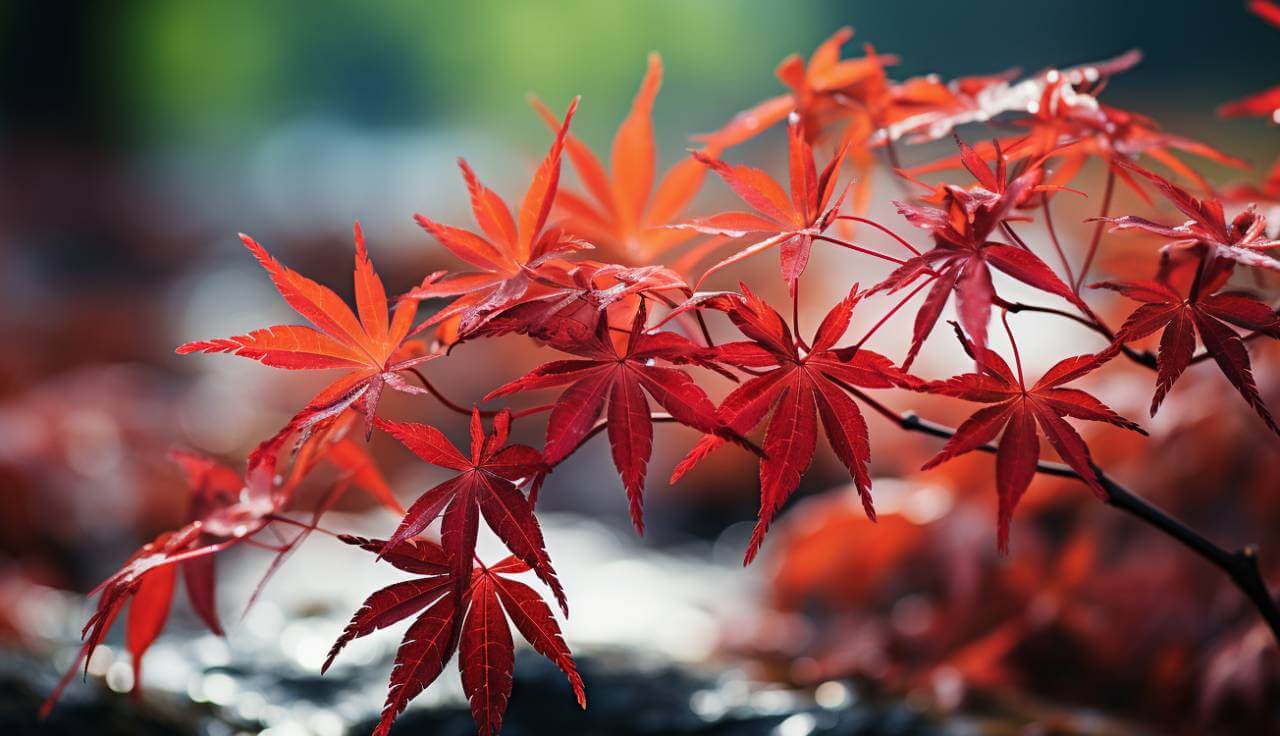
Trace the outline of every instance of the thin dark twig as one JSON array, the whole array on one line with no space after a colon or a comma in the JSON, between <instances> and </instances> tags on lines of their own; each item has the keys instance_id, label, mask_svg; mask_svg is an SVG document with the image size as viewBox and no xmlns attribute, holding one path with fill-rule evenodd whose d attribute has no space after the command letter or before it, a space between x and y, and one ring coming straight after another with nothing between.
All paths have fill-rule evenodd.
<instances>
[{"instance_id":1,"label":"thin dark twig","mask_svg":"<svg viewBox=\"0 0 1280 736\"><path fill-rule=\"evenodd\" d=\"M1096 332L1110 341L1116 341L1114 332L1101 323L1083 316L1055 308L1007 301L997 297L992 303L1013 313L1024 312L1033 312L1054 315L1068 319ZM1153 371L1158 369L1157 356L1151 352L1136 350L1122 343L1119 347L1122 354L1135 364ZM1243 342L1250 342L1268 333L1261 331L1253 331L1240 336ZM1213 358L1209 352L1201 352L1191 359L1190 364L1197 364Z\"/></svg>"},{"instance_id":2,"label":"thin dark twig","mask_svg":"<svg viewBox=\"0 0 1280 736\"><path fill-rule=\"evenodd\" d=\"M693 309L693 315L700 330L702 336L708 348L714 348L715 344L703 317L699 311ZM655 292L653 296L659 299L670 308L674 310L678 307L675 301L664 295ZM684 322L686 318L686 313L681 315L682 325L688 331L687 326ZM684 292L687 296L692 296L692 292L686 289Z\"/></svg>"},{"instance_id":3,"label":"thin dark twig","mask_svg":"<svg viewBox=\"0 0 1280 736\"><path fill-rule=\"evenodd\" d=\"M1013 229L1011 225L1007 222L1002 221L1000 224L1002 230L1010 240L1011 244L1027 252L1032 252L1030 248L1027 244Z\"/></svg>"},{"instance_id":4,"label":"thin dark twig","mask_svg":"<svg viewBox=\"0 0 1280 736\"><path fill-rule=\"evenodd\" d=\"M1048 314L1065 318L1084 326L1110 340L1114 340L1114 333L1104 325L1097 321L1065 310L1055 308L1008 301L997 296L993 300L993 304L1001 307L1012 313L1029 312Z\"/></svg>"},{"instance_id":5,"label":"thin dark twig","mask_svg":"<svg viewBox=\"0 0 1280 736\"><path fill-rule=\"evenodd\" d=\"M1106 503L1133 516L1181 544L1224 572L1232 582L1249 600L1280 644L1280 607L1260 573L1257 546L1249 545L1234 551L1227 550L1116 481L1095 465L1090 465L1106 496ZM913 413L899 414L857 388L837 380L839 385L866 405L904 430L949 440L956 434L953 428L925 420ZM1037 463L1036 470L1041 474L1084 481L1081 475L1067 465L1042 461ZM997 453L997 446L988 443L976 449L991 454Z\"/></svg>"},{"instance_id":6,"label":"thin dark twig","mask_svg":"<svg viewBox=\"0 0 1280 736\"><path fill-rule=\"evenodd\" d=\"M701 333L708 348L715 348L716 344L711 335L708 327L700 310L693 309L694 317L700 329Z\"/></svg>"}]
</instances>

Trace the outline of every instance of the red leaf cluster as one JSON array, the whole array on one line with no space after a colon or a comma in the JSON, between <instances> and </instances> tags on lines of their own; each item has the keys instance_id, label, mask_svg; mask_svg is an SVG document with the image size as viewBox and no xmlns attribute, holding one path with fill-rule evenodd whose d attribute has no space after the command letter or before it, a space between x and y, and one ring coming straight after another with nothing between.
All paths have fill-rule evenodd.
<instances>
[{"instance_id":1,"label":"red leaf cluster","mask_svg":"<svg viewBox=\"0 0 1280 736\"><path fill-rule=\"evenodd\" d=\"M516 575L530 571L547 586L567 617L568 603L549 557L534 505L544 478L599 433L605 435L638 532L658 424L679 423L701 434L670 475L673 483L728 441L758 458L760 512L744 558L748 564L814 461L820 429L874 521L872 439L865 408L911 430L927 424L889 409L867 391L908 391L983 404L956 429L927 430L948 440L925 469L978 449L993 453L998 549L1008 550L1012 513L1043 465L1041 437L1066 465L1056 467L1112 502L1086 440L1068 419L1144 430L1072 384L1122 355L1157 372L1152 414L1196 359L1196 340L1271 430L1278 432L1254 380L1247 342L1280 336L1274 305L1227 284L1237 265L1275 272L1278 241L1253 206L1232 216L1204 178L1170 151L1238 164L1210 147L1161 131L1151 119L1097 102L1106 79L1138 63L1137 54L1017 80L1017 72L943 82L933 75L894 82L885 69L897 61L868 47L863 58L840 58L852 31L842 28L806 59L788 56L776 72L789 91L736 116L657 181L652 113L664 70L656 53L613 143L608 167L569 131L579 100L560 118L534 101L554 137L515 212L459 159L477 231L414 215L420 227L471 271L430 273L405 295L388 295L356 224L354 310L330 289L282 265L253 239L241 237L287 303L309 324L272 326L229 338L186 342L177 352L229 353L287 370L337 370L339 376L251 455L245 475L193 453L173 455L193 491L189 523L146 544L101 586L81 655L89 656L130 600L125 639L137 667L165 623L180 568L192 607L214 633L221 631L214 593L214 554L244 542L278 554L272 573L352 483L363 488L402 517L386 541L346 538L415 577L372 593L335 642L325 668L348 642L413 617L398 652L377 734L385 734L404 706L438 677L455 653L479 732L498 733L512 685L513 627L567 676L580 705L585 691L551 608ZM513 336L565 354L487 392L480 404L541 389L562 389L553 403L511 411L454 404L420 369L464 343ZM1088 304L1082 286L1104 241L1104 223L1172 240L1149 258L1150 269L1098 284L1141 303L1115 331ZM895 264L894 272L864 292L851 275L809 340L799 330L801 288L815 245ZM858 214L870 190L862 180L850 202L845 164L863 180L881 148L909 188L926 174L966 169L972 182L948 178L894 204L904 220L929 236L927 249ZM1076 273L1050 214L1050 204L1091 158L1104 160L1108 178L1094 235ZM358 424L394 437L420 460L454 474L402 510L361 444L346 435ZM1063 344L1040 379L1028 385L1008 312L1045 312L1083 325L1107 339L1096 350ZM957 125L997 118L1020 133L973 147L959 140L956 157L903 170L895 144L936 139ZM470 421L466 451L436 425L379 417L379 398L386 387L413 396L429 395ZM705 280L777 246L790 320L765 298L769 286L698 292ZM967 373L928 381L908 371L952 300ZM788 187L758 168L724 162L722 153L785 119ZM1134 215L1108 216L1117 179L1144 195L1147 181L1190 221L1176 226ZM716 173L751 210L685 217L708 171ZM865 344L921 291L906 354L889 358ZM902 259L827 231L839 221L870 224L908 252ZM322 460L337 467L338 476L318 503L301 509L298 492ZM843 347L856 307L873 299L889 299L884 316ZM1011 302L999 282L1008 278L1063 301L1065 308ZM509 443L514 422L546 414L543 448ZM1050 265L1014 228L1041 223L1062 267ZM489 565L475 555L482 519L511 555ZM1015 367L998 354L987 334L994 310L1000 309ZM1196 194L1135 163L1144 156L1196 187ZM694 265L730 242L737 250L692 278ZM1276 199L1274 175L1262 188L1238 187L1227 202L1257 193ZM1145 356L1130 344L1160 331L1158 356ZM561 188L562 160L567 154L581 189ZM284 545L257 539L267 529L296 531ZM722 379L733 386L717 406L710 382ZM438 300L445 303L416 325L418 306ZM1254 11L1275 21L1276 5L1258 1ZM814 147L833 147L819 168ZM1255 107L1248 102L1226 107L1228 115ZM669 264L656 261L689 246ZM760 446L749 437L764 425Z\"/></svg>"}]
</instances>

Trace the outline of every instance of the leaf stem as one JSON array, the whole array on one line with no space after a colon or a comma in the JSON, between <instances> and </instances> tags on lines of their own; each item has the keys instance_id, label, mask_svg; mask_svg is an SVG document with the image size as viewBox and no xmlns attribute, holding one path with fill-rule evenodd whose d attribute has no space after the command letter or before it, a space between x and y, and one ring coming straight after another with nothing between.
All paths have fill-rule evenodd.
<instances>
[{"instance_id":1,"label":"leaf stem","mask_svg":"<svg viewBox=\"0 0 1280 736\"><path fill-rule=\"evenodd\" d=\"M853 221L871 226L888 235L906 248L914 255L918 256L922 253L914 247L911 243L887 227L871 219L850 215L840 215L835 219Z\"/></svg>"},{"instance_id":2,"label":"leaf stem","mask_svg":"<svg viewBox=\"0 0 1280 736\"><path fill-rule=\"evenodd\" d=\"M1081 267L1081 271L1073 286L1073 291L1078 294L1083 283L1089 272L1097 252L1104 229L1107 223L1102 219L1108 216L1114 193L1116 178L1115 169L1109 164L1102 202L1098 218L1086 257Z\"/></svg>"},{"instance_id":3,"label":"leaf stem","mask_svg":"<svg viewBox=\"0 0 1280 736\"><path fill-rule=\"evenodd\" d=\"M1042 198L1042 207L1044 211L1046 229L1062 264L1067 283L1073 285L1073 291L1078 294L1079 289L1071 266L1059 239L1052 217L1049 197L1046 193Z\"/></svg>"},{"instance_id":4,"label":"leaf stem","mask_svg":"<svg viewBox=\"0 0 1280 736\"><path fill-rule=\"evenodd\" d=\"M925 279L909 293L882 316L854 345L855 350L861 348L885 323L920 291L925 287L933 283L933 279Z\"/></svg>"},{"instance_id":5,"label":"leaf stem","mask_svg":"<svg viewBox=\"0 0 1280 736\"><path fill-rule=\"evenodd\" d=\"M848 249L888 261L898 265L904 265L905 261L871 249L865 248L849 242L821 234L814 234L812 238L841 246Z\"/></svg>"},{"instance_id":6,"label":"leaf stem","mask_svg":"<svg viewBox=\"0 0 1280 736\"><path fill-rule=\"evenodd\" d=\"M1009 239L1011 244L1029 253L1033 252L1027 244L1016 232L1008 222L1002 221L1000 224L1001 229Z\"/></svg>"},{"instance_id":7,"label":"leaf stem","mask_svg":"<svg viewBox=\"0 0 1280 736\"><path fill-rule=\"evenodd\" d=\"M416 376L426 390L444 406L454 412L467 417L472 416L472 410L467 409L453 402L440 391L416 368L407 369ZM511 416L512 420L548 411L554 408L554 404L544 404L512 412ZM480 415L485 418L491 418L497 416L501 411L487 410L478 410Z\"/></svg>"},{"instance_id":8,"label":"leaf stem","mask_svg":"<svg viewBox=\"0 0 1280 736\"><path fill-rule=\"evenodd\" d=\"M791 289L792 303L792 327L793 337L798 346L808 352L810 348L801 337L799 323L799 317L800 281L798 277L793 284Z\"/></svg>"},{"instance_id":9,"label":"leaf stem","mask_svg":"<svg viewBox=\"0 0 1280 736\"><path fill-rule=\"evenodd\" d=\"M1001 310L1001 317L1006 334L1009 339L1014 357L1017 370L1019 384L1025 392L1025 383L1020 352L1007 318L1008 314L1008 310Z\"/></svg>"}]
</instances>

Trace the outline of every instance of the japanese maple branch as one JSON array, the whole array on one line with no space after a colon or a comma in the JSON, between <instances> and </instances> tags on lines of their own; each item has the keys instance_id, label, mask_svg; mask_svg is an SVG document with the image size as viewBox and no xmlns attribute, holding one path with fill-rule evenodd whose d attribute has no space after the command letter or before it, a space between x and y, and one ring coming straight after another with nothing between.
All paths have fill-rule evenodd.
<instances>
[{"instance_id":1,"label":"japanese maple branch","mask_svg":"<svg viewBox=\"0 0 1280 736\"><path fill-rule=\"evenodd\" d=\"M1280 607L1262 577L1258 564L1257 546L1251 545L1232 552L1214 543L1198 532L1116 481L1095 465L1090 465L1106 495L1106 503L1135 517L1175 540L1227 574L1231 581L1249 600L1267 624L1276 640L1280 644ZM956 432L953 428L925 420L911 412L899 414L856 388L838 380L838 384L872 409L903 429L943 439L951 439ZM1037 462L1036 471L1041 474L1084 481L1075 470L1062 463ZM977 448L982 452L995 453L998 449L990 443Z\"/></svg>"},{"instance_id":2,"label":"japanese maple branch","mask_svg":"<svg viewBox=\"0 0 1280 736\"><path fill-rule=\"evenodd\" d=\"M997 297L992 302L1012 313L1032 312L1059 316L1078 323L1111 341L1115 341L1115 333L1094 317L1093 319L1056 308L1007 301ZM1119 347L1122 353L1131 361L1150 370L1157 370L1157 356L1149 351L1138 351L1122 343ZM1249 342L1267 333L1260 331L1253 331L1240 336L1242 341ZM1190 364L1197 364L1213 357L1209 352L1201 352L1191 359ZM1280 309L1275 312L1280 315Z\"/></svg>"}]
</instances>

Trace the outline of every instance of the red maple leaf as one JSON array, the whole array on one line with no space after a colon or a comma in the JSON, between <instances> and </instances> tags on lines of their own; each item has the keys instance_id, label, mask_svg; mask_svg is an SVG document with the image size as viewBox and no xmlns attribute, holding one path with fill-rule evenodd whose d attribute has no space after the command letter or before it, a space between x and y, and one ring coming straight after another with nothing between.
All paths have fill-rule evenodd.
<instances>
[{"instance_id":1,"label":"red maple leaf","mask_svg":"<svg viewBox=\"0 0 1280 736\"><path fill-rule=\"evenodd\" d=\"M575 355L577 359L550 362L490 392L485 401L522 391L568 385L549 414L544 455L548 465L558 464L586 439L607 407L607 432L614 462L628 495L631 518L638 532L643 533L643 493L648 461L652 452L652 420L647 395L679 422L708 433L726 433L707 394L683 370L655 365L655 361L710 366L712 353L673 332L646 332L647 308L642 300L632 321L625 344L620 346L611 336L607 315L598 315L592 335L574 343L554 345L557 349Z\"/></svg>"},{"instance_id":2,"label":"red maple leaf","mask_svg":"<svg viewBox=\"0 0 1280 736\"><path fill-rule=\"evenodd\" d=\"M455 296L454 300L424 323L425 327L456 319L457 324L453 331L462 337L480 327L498 311L539 296L543 287L538 274L552 259L590 246L571 236L560 227L547 227L547 220L557 195L565 138L578 102L576 97L570 105L548 153L535 172L521 204L517 221L499 196L479 182L463 158L458 162L467 184L474 216L484 235L434 222L422 214L413 215L418 224L457 257L480 270L442 277L432 274L406 298L419 299Z\"/></svg>"},{"instance_id":3,"label":"red maple leaf","mask_svg":"<svg viewBox=\"0 0 1280 736\"><path fill-rule=\"evenodd\" d=\"M1209 184L1201 175L1172 153L1176 150L1229 166L1245 169L1249 164L1198 141L1162 131L1153 120L1140 114L1104 104L1096 99L1110 75L1134 65L1141 58L1135 51L1108 63L1107 67L1090 66L1049 73L1039 78L1014 99L1029 115L1009 121L1014 125L1028 129L1026 133L1005 138L997 142L1011 162L1027 159L1056 164L1047 183L1059 186L1069 185L1090 157L1104 161L1119 180L1148 202L1146 194L1121 164L1143 155L1148 156L1199 187L1209 189ZM910 169L912 176L961 167L963 163L960 157L950 157ZM995 151L992 144L982 143L977 148L982 155L989 156Z\"/></svg>"},{"instance_id":4,"label":"red maple leaf","mask_svg":"<svg viewBox=\"0 0 1280 736\"><path fill-rule=\"evenodd\" d=\"M1280 123L1280 85L1249 96L1224 104L1218 108L1218 114L1224 117L1263 116L1270 117L1273 123ZM1280 5L1270 0L1251 0L1248 4L1249 11L1280 29Z\"/></svg>"},{"instance_id":5,"label":"red maple leaf","mask_svg":"<svg viewBox=\"0 0 1280 736\"><path fill-rule=\"evenodd\" d=\"M1109 78L1133 68L1141 61L1141 52L1132 50L1111 59L1059 69L1047 69L1031 77L1016 81L1019 70L1014 69L1001 74L961 78L943 87L932 75L914 79L893 87L899 110L897 115L884 121L882 135L892 141L906 136L913 143L935 140L952 133L955 128L964 124L986 122L1008 113L1040 113L1046 90L1061 84L1071 85L1073 91L1099 87ZM912 171L939 170L943 168L960 168L960 158L953 157ZM931 102L925 105L911 104L921 97ZM1003 141L1007 150L1013 146L1014 140Z\"/></svg>"},{"instance_id":6,"label":"red maple leaf","mask_svg":"<svg viewBox=\"0 0 1280 736\"><path fill-rule=\"evenodd\" d=\"M875 388L916 387L921 383L898 369L885 357L862 347L833 348L849 327L854 307L860 299L856 285L846 298L835 305L818 326L811 346L798 340L778 313L743 285L740 292L699 295L683 308L710 308L723 311L749 340L721 345L717 350L718 359L728 365L750 370L752 377L728 395L719 408L720 417L729 428L742 435L752 430L773 410L764 439L764 456L759 465L761 500L759 517L743 563L748 565L756 555L773 518L798 485L815 452L819 416L833 451L852 476L868 516L874 519L870 477L867 470L870 453L867 426L857 405L848 394L851 387ZM672 484L725 441L721 436L705 435L674 470Z\"/></svg>"},{"instance_id":7,"label":"red maple leaf","mask_svg":"<svg viewBox=\"0 0 1280 736\"><path fill-rule=\"evenodd\" d=\"M384 736L407 704L439 676L456 649L463 686L479 733L486 736L498 733L511 691L515 649L509 629L512 624L536 651L562 669L581 708L586 706L584 685L551 609L532 588L508 576L529 571L529 567L513 555L491 566L468 564L469 581L462 599L449 595L451 562L440 545L417 538L395 543L344 536L340 539L374 552L400 570L423 576L391 585L371 593L332 647L321 671L326 671L345 644L417 614L397 652L386 702L374 736Z\"/></svg>"},{"instance_id":8,"label":"red maple leaf","mask_svg":"<svg viewBox=\"0 0 1280 736\"><path fill-rule=\"evenodd\" d=\"M1157 358L1157 381L1150 411L1153 417L1169 391L1192 361L1198 335L1206 350L1241 395L1274 433L1280 431L1259 395L1252 373L1247 347L1233 326L1280 338L1280 319L1272 307L1246 294L1237 292L1216 292L1230 274L1230 262L1221 263L1216 267L1210 267L1190 296L1184 297L1169 285L1159 281L1104 282L1095 286L1112 289L1142 304L1126 320L1116 334L1117 344L1130 342L1162 330Z\"/></svg>"},{"instance_id":9,"label":"red maple leaf","mask_svg":"<svg viewBox=\"0 0 1280 736\"><path fill-rule=\"evenodd\" d=\"M1280 240L1268 236L1266 219L1252 204L1239 214L1228 225L1222 201L1212 198L1198 199L1160 176L1129 162L1121 162L1121 166L1149 180L1178 210L1191 219L1178 226L1163 225L1140 217L1130 215L1114 218L1098 218L1112 224L1112 231L1137 229L1173 239L1165 248L1170 251L1208 249L1210 257L1225 259L1249 266L1280 271L1280 260L1269 252L1280 247Z\"/></svg>"},{"instance_id":10,"label":"red maple leaf","mask_svg":"<svg viewBox=\"0 0 1280 736\"><path fill-rule=\"evenodd\" d=\"M776 246L780 247L781 270L784 279L792 290L806 267L814 238L821 235L834 220L843 197L832 200L847 146L841 146L819 175L816 168L812 148L805 138L799 118L792 120L788 127L790 195L773 179L761 170L742 165L733 166L698 151L693 154L696 159L716 172L754 212L727 212L675 226L708 234L739 238L754 233L768 234L767 238L746 247L710 267L699 280L699 285L715 272L755 254Z\"/></svg>"},{"instance_id":11,"label":"red maple leaf","mask_svg":"<svg viewBox=\"0 0 1280 736\"><path fill-rule=\"evenodd\" d=\"M674 291L688 293L688 287L679 274L660 265L631 267L590 261L579 261L559 267L555 264L548 264L543 271L555 273L536 298L496 311L483 326L468 332L466 339L496 336L513 332L526 335L553 345L566 345L592 339L602 313L609 308L627 309L634 301L628 298L638 294L656 296L663 292Z\"/></svg>"},{"instance_id":12,"label":"red maple leaf","mask_svg":"<svg viewBox=\"0 0 1280 736\"><path fill-rule=\"evenodd\" d=\"M1036 425L1059 455L1103 499L1106 495L1097 477L1087 444L1064 418L1068 417L1106 423L1145 434L1138 425L1122 417L1087 392L1062 386L1097 369L1117 354L1113 347L1098 353L1067 358L1050 367L1034 385L1026 387L1016 342L1013 346L1017 375L997 353L968 341L957 326L956 333L967 353L977 362L978 371L927 384L925 391L986 404L960 425L943 449L921 467L925 470L988 444L1004 429L996 449L996 476L998 499L998 549L1007 553L1009 526L1014 509L1034 477L1041 450Z\"/></svg>"},{"instance_id":13,"label":"red maple leaf","mask_svg":"<svg viewBox=\"0 0 1280 736\"><path fill-rule=\"evenodd\" d=\"M991 267L1036 288L1079 304L1079 297L1031 250L992 240L993 233L1012 217L1012 209L1026 202L1033 193L1054 189L1042 183L1044 170L1024 164L1009 172L1000 148L996 145L994 171L978 151L957 139L964 165L979 183L967 189L952 185L940 187L934 198L938 205L895 202L897 209L909 222L932 233L936 247L907 261L872 290L899 291L923 277L933 282L915 319L911 346L902 367L909 368L926 338L931 334L949 297L955 292L960 323L978 346L985 346L987 329L996 292L991 277Z\"/></svg>"},{"instance_id":14,"label":"red maple leaf","mask_svg":"<svg viewBox=\"0 0 1280 736\"><path fill-rule=\"evenodd\" d=\"M447 554L456 591L460 597L469 585L479 522L481 517L515 556L525 562L552 589L567 615L567 605L563 590L551 565L541 530L530 503L518 486L547 472L546 463L537 451L525 445L506 445L512 416L505 410L493 418L493 433L485 435L479 410L473 410L470 426L471 452L466 456L437 429L428 425L375 419L376 425L393 436L423 461L458 472L455 477L424 492L412 505L388 541L392 547L422 533L437 517L442 517L442 544Z\"/></svg>"},{"instance_id":15,"label":"red maple leaf","mask_svg":"<svg viewBox=\"0 0 1280 736\"><path fill-rule=\"evenodd\" d=\"M697 193L705 177L706 168L693 159L685 158L667 171L655 187L656 155L652 117L653 104L662 82L663 68L660 55L653 53L649 55L647 70L628 115L618 128L613 141L608 171L590 147L572 135L566 136L564 143L566 153L586 192L581 193L560 189L556 196L556 208L568 216L563 225L566 230L615 256L634 262L647 263L654 257L687 241L694 234L665 228L681 214ZM560 129L560 121L536 97L532 102L536 110L553 130ZM704 150L708 155L717 156L720 147L712 143Z\"/></svg>"},{"instance_id":16,"label":"red maple leaf","mask_svg":"<svg viewBox=\"0 0 1280 736\"><path fill-rule=\"evenodd\" d=\"M847 26L839 29L815 49L807 62L798 54L792 54L781 61L774 73L791 92L764 101L738 114L722 128L705 136L707 140L725 148L737 145L795 114L800 119L806 140L813 142L832 121L856 113L858 106L849 104L845 97L852 88L869 80L884 77L884 66L896 64L898 60L896 56L871 54L862 58L840 59L840 49L854 34L853 29Z\"/></svg>"},{"instance_id":17,"label":"red maple leaf","mask_svg":"<svg viewBox=\"0 0 1280 736\"><path fill-rule=\"evenodd\" d=\"M1270 220L1273 234L1279 229L1280 222L1276 222L1276 218L1280 213L1274 206L1280 204L1280 157L1277 157L1261 184L1245 183L1232 185L1224 188L1220 193L1224 201L1232 203L1265 203L1273 205L1271 211L1272 219Z\"/></svg>"},{"instance_id":18,"label":"red maple leaf","mask_svg":"<svg viewBox=\"0 0 1280 736\"><path fill-rule=\"evenodd\" d=\"M185 451L174 451L169 456L190 488L189 522L178 529L162 533L136 551L123 566L89 593L99 595L97 606L81 633L85 639L77 658L43 704L41 712L47 714L84 660L87 673L88 661L128 602L125 645L132 658L135 690L140 686L143 656L167 623L177 576L181 571L191 608L214 634L222 635L215 594L215 554L252 538L292 505L295 491L320 460L328 460L344 476L315 511L312 526L352 481L395 510L399 508L385 481L359 445L344 437L351 422L349 418L337 421L301 445L286 477L276 479L277 456L283 441L276 436L259 446L252 455L244 475L208 457ZM281 548L281 557L306 537L301 533Z\"/></svg>"},{"instance_id":19,"label":"red maple leaf","mask_svg":"<svg viewBox=\"0 0 1280 736\"><path fill-rule=\"evenodd\" d=\"M335 292L282 265L252 238L241 234L241 240L268 272L275 287L290 306L314 325L276 325L238 336L186 343L176 348L176 353L229 353L259 361L265 365L291 370L343 369L347 372L322 391L286 430L313 428L318 422L335 419L346 407L361 402L369 431L384 386L409 393L423 393L422 389L407 383L399 373L434 358L419 341L407 340L418 303L413 298L401 300L390 319L386 291L370 260L361 227L355 223L355 291L358 316Z\"/></svg>"}]
</instances>

